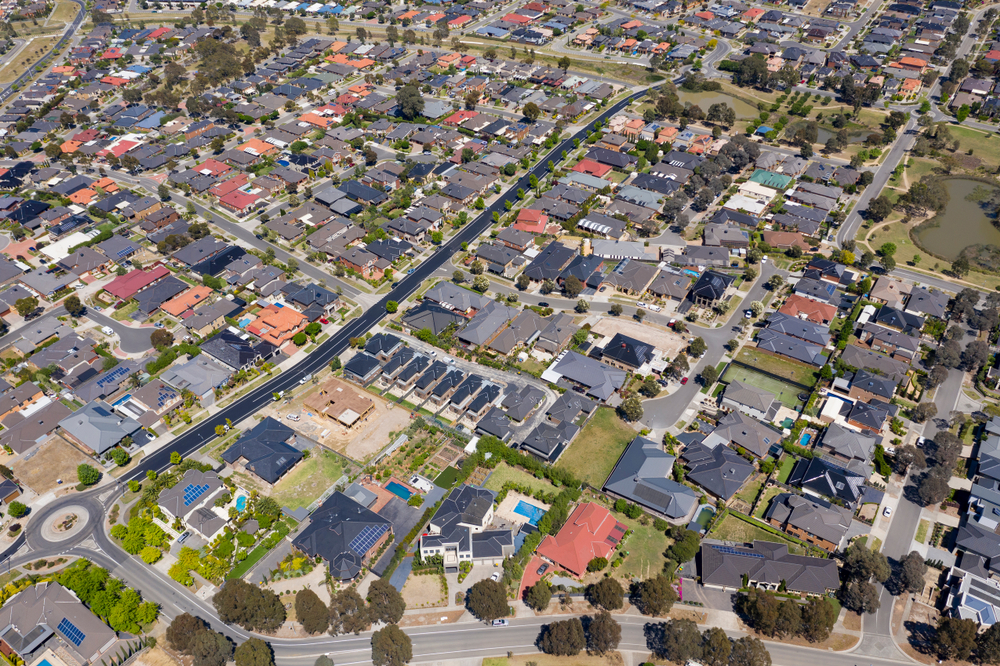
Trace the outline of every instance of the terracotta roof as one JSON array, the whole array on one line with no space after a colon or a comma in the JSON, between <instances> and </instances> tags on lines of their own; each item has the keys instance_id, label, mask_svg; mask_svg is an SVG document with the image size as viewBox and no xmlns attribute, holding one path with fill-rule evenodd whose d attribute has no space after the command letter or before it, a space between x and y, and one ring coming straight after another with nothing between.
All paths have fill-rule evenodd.
<instances>
[{"instance_id":1,"label":"terracotta roof","mask_svg":"<svg viewBox=\"0 0 1000 666\"><path fill-rule=\"evenodd\" d=\"M586 503L578 505L557 535L547 535L537 550L539 554L575 575L581 576L586 572L588 563L595 557L608 558L623 536L627 528L616 520L606 508L593 503Z\"/></svg>"}]
</instances>

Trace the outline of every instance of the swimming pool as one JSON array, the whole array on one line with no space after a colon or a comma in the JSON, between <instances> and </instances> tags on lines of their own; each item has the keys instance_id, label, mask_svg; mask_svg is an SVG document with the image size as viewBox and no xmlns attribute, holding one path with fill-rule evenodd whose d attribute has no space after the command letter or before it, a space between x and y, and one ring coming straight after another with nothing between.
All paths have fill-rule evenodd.
<instances>
[{"instance_id":1,"label":"swimming pool","mask_svg":"<svg viewBox=\"0 0 1000 666\"><path fill-rule=\"evenodd\" d=\"M538 522L544 514L545 516L546 510L526 502L521 499L513 509L515 513L528 519L528 523L536 527Z\"/></svg>"},{"instance_id":2,"label":"swimming pool","mask_svg":"<svg viewBox=\"0 0 1000 666\"><path fill-rule=\"evenodd\" d=\"M130 399L132 397L131 394L126 394L113 403L112 406L118 406L124 403ZM41 666L41 662L40 664L37 666Z\"/></svg>"},{"instance_id":3,"label":"swimming pool","mask_svg":"<svg viewBox=\"0 0 1000 666\"><path fill-rule=\"evenodd\" d=\"M391 492L404 500L409 500L413 494L409 489L394 481L391 481L384 487Z\"/></svg>"},{"instance_id":4,"label":"swimming pool","mask_svg":"<svg viewBox=\"0 0 1000 666\"><path fill-rule=\"evenodd\" d=\"M51 666L50 662L49 662L45 659L41 660L36 666Z\"/></svg>"},{"instance_id":5,"label":"swimming pool","mask_svg":"<svg viewBox=\"0 0 1000 666\"><path fill-rule=\"evenodd\" d=\"M811 439L811 433L803 433L801 437L799 442L801 446L808 446Z\"/></svg>"},{"instance_id":6,"label":"swimming pool","mask_svg":"<svg viewBox=\"0 0 1000 666\"><path fill-rule=\"evenodd\" d=\"M238 322L240 328L245 328L252 320L253 319L249 318L245 317Z\"/></svg>"},{"instance_id":7,"label":"swimming pool","mask_svg":"<svg viewBox=\"0 0 1000 666\"><path fill-rule=\"evenodd\" d=\"M235 507L238 512L243 512L246 506L246 496L241 495L237 498L236 502Z\"/></svg>"}]
</instances>

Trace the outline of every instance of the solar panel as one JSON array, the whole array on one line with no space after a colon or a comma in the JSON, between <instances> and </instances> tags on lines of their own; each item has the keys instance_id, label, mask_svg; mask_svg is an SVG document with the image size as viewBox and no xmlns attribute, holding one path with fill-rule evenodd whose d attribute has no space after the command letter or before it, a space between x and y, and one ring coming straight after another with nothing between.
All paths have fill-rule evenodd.
<instances>
[{"instance_id":1,"label":"solar panel","mask_svg":"<svg viewBox=\"0 0 1000 666\"><path fill-rule=\"evenodd\" d=\"M362 555L368 552L387 530L389 525L382 524L377 526L365 526L359 534L350 542L349 547L354 552Z\"/></svg>"},{"instance_id":2,"label":"solar panel","mask_svg":"<svg viewBox=\"0 0 1000 666\"><path fill-rule=\"evenodd\" d=\"M120 366L107 372L104 377L103 377L96 382L98 386L103 387L110 383L116 382L120 379L128 374L128 369Z\"/></svg>"},{"instance_id":3,"label":"solar panel","mask_svg":"<svg viewBox=\"0 0 1000 666\"><path fill-rule=\"evenodd\" d=\"M79 647L87 636L81 631L67 618L63 618L57 627L60 632L77 647Z\"/></svg>"},{"instance_id":4,"label":"solar panel","mask_svg":"<svg viewBox=\"0 0 1000 666\"><path fill-rule=\"evenodd\" d=\"M743 550L739 550L733 547L714 545L712 547L719 552L724 554L735 555L760 559L764 559L764 556L756 553L746 552Z\"/></svg>"},{"instance_id":5,"label":"solar panel","mask_svg":"<svg viewBox=\"0 0 1000 666\"><path fill-rule=\"evenodd\" d=\"M185 487L183 494L184 505L189 506L195 502L199 498L209 489L209 485L205 484L190 484Z\"/></svg>"},{"instance_id":6,"label":"solar panel","mask_svg":"<svg viewBox=\"0 0 1000 666\"><path fill-rule=\"evenodd\" d=\"M672 500L672 496L649 486L642 484L638 484L635 488L634 493L637 497L657 507L668 507Z\"/></svg>"}]
</instances>

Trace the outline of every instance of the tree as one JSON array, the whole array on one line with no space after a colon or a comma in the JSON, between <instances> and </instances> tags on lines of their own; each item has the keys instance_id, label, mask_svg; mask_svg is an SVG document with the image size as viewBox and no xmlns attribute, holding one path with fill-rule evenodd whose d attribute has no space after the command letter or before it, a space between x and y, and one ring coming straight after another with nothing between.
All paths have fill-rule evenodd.
<instances>
[{"instance_id":1,"label":"tree","mask_svg":"<svg viewBox=\"0 0 1000 666\"><path fill-rule=\"evenodd\" d=\"M948 478L950 475L950 470L939 466L926 471L919 479L917 487L917 492L920 500L927 506L941 503L948 496L950 489L948 482Z\"/></svg>"},{"instance_id":2,"label":"tree","mask_svg":"<svg viewBox=\"0 0 1000 666\"><path fill-rule=\"evenodd\" d=\"M771 666L772 662L770 655L763 643L759 638L753 637L744 637L734 642L729 662L731 666Z\"/></svg>"},{"instance_id":3,"label":"tree","mask_svg":"<svg viewBox=\"0 0 1000 666\"><path fill-rule=\"evenodd\" d=\"M295 602L296 618L302 624L305 631L311 634L323 633L329 628L329 610L315 592L308 588L299 591L296 595Z\"/></svg>"},{"instance_id":4,"label":"tree","mask_svg":"<svg viewBox=\"0 0 1000 666\"><path fill-rule=\"evenodd\" d=\"M548 583L544 580L539 580L525 591L524 601L528 606L537 611L542 611L547 608L552 596L552 590Z\"/></svg>"},{"instance_id":5,"label":"tree","mask_svg":"<svg viewBox=\"0 0 1000 666\"><path fill-rule=\"evenodd\" d=\"M465 277L464 273L460 270L455 270L452 277L453 281L457 284L461 284L465 281Z\"/></svg>"},{"instance_id":6,"label":"tree","mask_svg":"<svg viewBox=\"0 0 1000 666\"><path fill-rule=\"evenodd\" d=\"M27 506L23 503L16 501L12 501L8 507L8 511L9 515L13 518L20 518L24 516L27 512Z\"/></svg>"},{"instance_id":7,"label":"tree","mask_svg":"<svg viewBox=\"0 0 1000 666\"><path fill-rule=\"evenodd\" d=\"M238 646L235 651L234 656L236 666L273 666L274 662L273 652L269 644L259 638L251 637Z\"/></svg>"},{"instance_id":8,"label":"tree","mask_svg":"<svg viewBox=\"0 0 1000 666\"><path fill-rule=\"evenodd\" d=\"M779 274L775 274L767 281L766 286L772 291L777 291L785 284L785 280L783 276Z\"/></svg>"},{"instance_id":9,"label":"tree","mask_svg":"<svg viewBox=\"0 0 1000 666\"><path fill-rule=\"evenodd\" d=\"M883 221L892 212L893 206L892 202L884 195L880 195L869 202L867 213L868 218L877 223Z\"/></svg>"},{"instance_id":10,"label":"tree","mask_svg":"<svg viewBox=\"0 0 1000 666\"><path fill-rule=\"evenodd\" d=\"M590 653L605 654L618 648L621 638L621 626L605 609L597 613L587 627L587 648Z\"/></svg>"},{"instance_id":11,"label":"tree","mask_svg":"<svg viewBox=\"0 0 1000 666\"><path fill-rule=\"evenodd\" d=\"M37 298L33 297L19 298L15 303L15 308L20 316L24 318L33 313L38 307L39 302Z\"/></svg>"},{"instance_id":12,"label":"tree","mask_svg":"<svg viewBox=\"0 0 1000 666\"><path fill-rule=\"evenodd\" d=\"M223 622L237 624L250 631L275 631L284 622L286 615L284 607L279 597L271 591L251 585L242 579L229 579L214 596L212 602Z\"/></svg>"},{"instance_id":13,"label":"tree","mask_svg":"<svg viewBox=\"0 0 1000 666\"><path fill-rule=\"evenodd\" d=\"M334 662L328 655L322 655L318 657L314 663L314 666L335 666Z\"/></svg>"},{"instance_id":14,"label":"tree","mask_svg":"<svg viewBox=\"0 0 1000 666\"><path fill-rule=\"evenodd\" d=\"M737 601L737 607L749 620L750 625L756 630L768 636L774 635L778 621L780 605L775 596L765 591L751 587L746 594L740 595Z\"/></svg>"},{"instance_id":15,"label":"tree","mask_svg":"<svg viewBox=\"0 0 1000 666\"><path fill-rule=\"evenodd\" d=\"M541 116L541 110L534 102L530 102L524 106L522 110L523 115L530 121L534 122Z\"/></svg>"},{"instance_id":16,"label":"tree","mask_svg":"<svg viewBox=\"0 0 1000 666\"><path fill-rule=\"evenodd\" d=\"M978 659L981 663L990 664L995 664L1000 663L1000 623L994 623L987 628L986 631L978 635L975 651Z\"/></svg>"},{"instance_id":17,"label":"tree","mask_svg":"<svg viewBox=\"0 0 1000 666\"><path fill-rule=\"evenodd\" d=\"M369 604L369 618L374 623L396 624L403 616L406 606L405 602L401 594L389 583L388 579L378 578L370 585L367 597Z\"/></svg>"},{"instance_id":18,"label":"tree","mask_svg":"<svg viewBox=\"0 0 1000 666\"><path fill-rule=\"evenodd\" d=\"M80 300L80 299L76 294L72 294L64 300L63 305L67 312L74 318L81 316L85 311L85 307Z\"/></svg>"},{"instance_id":19,"label":"tree","mask_svg":"<svg viewBox=\"0 0 1000 666\"><path fill-rule=\"evenodd\" d=\"M482 275L475 277L472 282L473 289L481 293L485 293L489 288L490 283L488 278Z\"/></svg>"},{"instance_id":20,"label":"tree","mask_svg":"<svg viewBox=\"0 0 1000 666\"><path fill-rule=\"evenodd\" d=\"M330 601L330 635L352 633L357 634L370 628L371 622L368 611L363 600L353 588L346 588Z\"/></svg>"},{"instance_id":21,"label":"tree","mask_svg":"<svg viewBox=\"0 0 1000 666\"><path fill-rule=\"evenodd\" d=\"M926 465L926 459L923 451L912 445L908 445L896 448L896 453L893 460L895 472L904 476L911 465L919 469L923 469Z\"/></svg>"},{"instance_id":22,"label":"tree","mask_svg":"<svg viewBox=\"0 0 1000 666\"><path fill-rule=\"evenodd\" d=\"M391 314L398 312L398 302L389 300L386 304L386 311Z\"/></svg>"},{"instance_id":23,"label":"tree","mask_svg":"<svg viewBox=\"0 0 1000 666\"><path fill-rule=\"evenodd\" d=\"M576 298L582 291L584 287L583 283L574 275L571 275L564 280L563 287L564 291L569 298Z\"/></svg>"},{"instance_id":24,"label":"tree","mask_svg":"<svg viewBox=\"0 0 1000 666\"><path fill-rule=\"evenodd\" d=\"M648 375L642 382L640 386L639 391L648 398L655 398L660 392L660 387L654 376Z\"/></svg>"},{"instance_id":25,"label":"tree","mask_svg":"<svg viewBox=\"0 0 1000 666\"><path fill-rule=\"evenodd\" d=\"M585 313L589 311L590 305L588 301L584 299L580 299L576 304L575 308L578 313Z\"/></svg>"},{"instance_id":26,"label":"tree","mask_svg":"<svg viewBox=\"0 0 1000 666\"><path fill-rule=\"evenodd\" d=\"M503 585L497 581L486 579L475 583L469 590L466 596L466 606L473 615L479 619L487 622L508 616L510 612L507 600L506 592Z\"/></svg>"},{"instance_id":27,"label":"tree","mask_svg":"<svg viewBox=\"0 0 1000 666\"><path fill-rule=\"evenodd\" d=\"M592 605L608 610L620 610L623 606L624 590L620 584L615 578L608 577L601 579L596 583L590 585L587 589L587 597Z\"/></svg>"},{"instance_id":28,"label":"tree","mask_svg":"<svg viewBox=\"0 0 1000 666\"><path fill-rule=\"evenodd\" d=\"M557 66L565 72L567 71L570 66L572 66L571 59L567 56L562 56L557 62Z\"/></svg>"},{"instance_id":29,"label":"tree","mask_svg":"<svg viewBox=\"0 0 1000 666\"><path fill-rule=\"evenodd\" d=\"M655 616L667 613L678 598L677 594L667 576L660 575L638 583L637 605L643 614Z\"/></svg>"},{"instance_id":30,"label":"tree","mask_svg":"<svg viewBox=\"0 0 1000 666\"><path fill-rule=\"evenodd\" d=\"M587 646L587 644L581 620L577 618L572 618L567 620L551 623L544 628L539 645L543 653L561 656L573 656L577 654Z\"/></svg>"},{"instance_id":31,"label":"tree","mask_svg":"<svg viewBox=\"0 0 1000 666\"><path fill-rule=\"evenodd\" d=\"M778 616L775 628L775 633L779 636L796 636L800 633L802 625L802 618L801 607L797 602L790 600L785 600L778 605Z\"/></svg>"},{"instance_id":32,"label":"tree","mask_svg":"<svg viewBox=\"0 0 1000 666\"><path fill-rule=\"evenodd\" d=\"M891 256L881 256L879 260L880 265L885 272L885 273L889 273L893 271L896 267L896 263L895 259Z\"/></svg>"},{"instance_id":33,"label":"tree","mask_svg":"<svg viewBox=\"0 0 1000 666\"><path fill-rule=\"evenodd\" d=\"M174 341L174 337L172 333L164 329L156 329L150 336L150 341L153 347L160 351L162 351L170 347Z\"/></svg>"},{"instance_id":34,"label":"tree","mask_svg":"<svg viewBox=\"0 0 1000 666\"><path fill-rule=\"evenodd\" d=\"M199 632L207 629L207 626L203 620L187 613L182 613L174 618L166 630L166 639L174 649L183 654L191 654L190 649L195 635Z\"/></svg>"},{"instance_id":35,"label":"tree","mask_svg":"<svg viewBox=\"0 0 1000 666\"><path fill-rule=\"evenodd\" d=\"M964 256L960 256L951 264L951 270L958 278L965 277L971 269L971 265L968 259Z\"/></svg>"},{"instance_id":36,"label":"tree","mask_svg":"<svg viewBox=\"0 0 1000 666\"><path fill-rule=\"evenodd\" d=\"M820 642L828 638L837 620L837 612L832 604L825 598L810 597L809 602L801 608L802 624L802 633L810 642Z\"/></svg>"},{"instance_id":37,"label":"tree","mask_svg":"<svg viewBox=\"0 0 1000 666\"><path fill-rule=\"evenodd\" d=\"M692 530L684 530L683 534L678 538L676 538L674 542L668 549L666 553L669 558L680 564L693 560L699 548L700 544L699 534Z\"/></svg>"},{"instance_id":38,"label":"tree","mask_svg":"<svg viewBox=\"0 0 1000 666\"><path fill-rule=\"evenodd\" d=\"M615 303L611 305L609 312L614 316L619 316L623 313L623 308L619 303Z\"/></svg>"},{"instance_id":39,"label":"tree","mask_svg":"<svg viewBox=\"0 0 1000 666\"><path fill-rule=\"evenodd\" d=\"M477 259L470 264L469 268L470 272L474 275L482 275L485 270L485 264L481 261Z\"/></svg>"},{"instance_id":40,"label":"tree","mask_svg":"<svg viewBox=\"0 0 1000 666\"><path fill-rule=\"evenodd\" d=\"M694 357L699 357L707 351L707 345L702 337L695 337L689 344L689 353Z\"/></svg>"},{"instance_id":41,"label":"tree","mask_svg":"<svg viewBox=\"0 0 1000 666\"><path fill-rule=\"evenodd\" d=\"M866 581L873 578L880 583L884 583L889 577L891 572L888 561L885 555L873 549L868 548L864 543L855 542L847 550L841 572L841 578L846 580L861 581Z\"/></svg>"},{"instance_id":42,"label":"tree","mask_svg":"<svg viewBox=\"0 0 1000 666\"><path fill-rule=\"evenodd\" d=\"M843 583L839 596L841 602L848 609L858 613L874 613L879 609L880 603L877 590L873 584L867 580L855 581Z\"/></svg>"},{"instance_id":43,"label":"tree","mask_svg":"<svg viewBox=\"0 0 1000 666\"><path fill-rule=\"evenodd\" d=\"M976 622L970 619L962 619L950 617L940 617L936 634L934 638L934 647L940 659L947 660L966 661L975 647L978 630Z\"/></svg>"},{"instance_id":44,"label":"tree","mask_svg":"<svg viewBox=\"0 0 1000 666\"><path fill-rule=\"evenodd\" d=\"M522 273L522 274L517 277L516 283L517 287L523 291L527 289L530 285L530 278Z\"/></svg>"},{"instance_id":45,"label":"tree","mask_svg":"<svg viewBox=\"0 0 1000 666\"><path fill-rule=\"evenodd\" d=\"M750 304L750 309L754 317L759 317L763 314L764 310L764 304L760 301L752 301Z\"/></svg>"},{"instance_id":46,"label":"tree","mask_svg":"<svg viewBox=\"0 0 1000 666\"><path fill-rule=\"evenodd\" d=\"M898 586L901 591L913 593L918 593L923 590L925 585L924 576L927 570L927 566L922 556L916 551L912 551L900 559L898 569Z\"/></svg>"},{"instance_id":47,"label":"tree","mask_svg":"<svg viewBox=\"0 0 1000 666\"><path fill-rule=\"evenodd\" d=\"M949 372L947 368L941 365L935 365L928 374L925 383L928 389L934 388L942 383L947 379Z\"/></svg>"},{"instance_id":48,"label":"tree","mask_svg":"<svg viewBox=\"0 0 1000 666\"><path fill-rule=\"evenodd\" d=\"M972 340L966 347L962 354L962 365L964 369L974 374L978 372L983 365L989 360L989 348L987 342L980 340Z\"/></svg>"},{"instance_id":49,"label":"tree","mask_svg":"<svg viewBox=\"0 0 1000 666\"><path fill-rule=\"evenodd\" d=\"M85 463L79 465L77 469L78 478L80 483L86 486L95 485L100 479L100 472L90 465Z\"/></svg>"},{"instance_id":50,"label":"tree","mask_svg":"<svg viewBox=\"0 0 1000 666\"><path fill-rule=\"evenodd\" d=\"M718 627L712 627L704 631L702 638L702 663L706 666L727 666L729 662L732 649L732 642L724 630Z\"/></svg>"},{"instance_id":51,"label":"tree","mask_svg":"<svg viewBox=\"0 0 1000 666\"><path fill-rule=\"evenodd\" d=\"M618 408L619 415L625 420L634 422L638 421L642 418L644 413L641 401L637 396L633 394L625 398L621 403Z\"/></svg>"},{"instance_id":52,"label":"tree","mask_svg":"<svg viewBox=\"0 0 1000 666\"><path fill-rule=\"evenodd\" d=\"M718 379L719 373L715 366L709 365L702 370L701 374L704 386L712 386Z\"/></svg>"},{"instance_id":53,"label":"tree","mask_svg":"<svg viewBox=\"0 0 1000 666\"><path fill-rule=\"evenodd\" d=\"M395 623L373 633L371 641L372 647L372 661L375 666L402 666L412 660L412 644L410 639Z\"/></svg>"},{"instance_id":54,"label":"tree","mask_svg":"<svg viewBox=\"0 0 1000 666\"><path fill-rule=\"evenodd\" d=\"M233 654L233 645L226 636L214 631L204 629L194 634L190 648L190 653L194 658L194 666L224 666L229 661Z\"/></svg>"},{"instance_id":55,"label":"tree","mask_svg":"<svg viewBox=\"0 0 1000 666\"><path fill-rule=\"evenodd\" d=\"M417 86L411 83L406 85L396 93L396 101L399 107L400 112L404 118L411 120L417 117L423 112L424 106L424 100Z\"/></svg>"},{"instance_id":56,"label":"tree","mask_svg":"<svg viewBox=\"0 0 1000 666\"><path fill-rule=\"evenodd\" d=\"M685 663L691 660L700 660L702 656L702 636L696 624L691 620L674 620L667 621L662 627L662 641L656 652L671 662Z\"/></svg>"}]
</instances>

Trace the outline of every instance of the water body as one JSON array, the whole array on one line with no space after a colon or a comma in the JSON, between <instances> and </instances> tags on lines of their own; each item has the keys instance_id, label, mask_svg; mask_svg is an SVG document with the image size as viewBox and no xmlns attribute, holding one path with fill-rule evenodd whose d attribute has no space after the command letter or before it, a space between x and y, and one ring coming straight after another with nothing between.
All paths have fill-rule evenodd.
<instances>
[{"instance_id":1,"label":"water body","mask_svg":"<svg viewBox=\"0 0 1000 666\"><path fill-rule=\"evenodd\" d=\"M869 135L875 132L875 130L857 130L852 132L848 131L848 143L863 143ZM817 128L817 143L825 145L828 140L836 135L837 131L828 129L819 125ZM790 137L794 136L798 129L804 126L804 121L787 127L785 136Z\"/></svg>"},{"instance_id":2,"label":"water body","mask_svg":"<svg viewBox=\"0 0 1000 666\"><path fill-rule=\"evenodd\" d=\"M742 120L757 117L759 113L756 107L733 97L720 91L698 92L692 92L678 89L678 97L682 103L696 104L707 114L709 107L716 103L724 103L736 110L737 118Z\"/></svg>"},{"instance_id":3,"label":"water body","mask_svg":"<svg viewBox=\"0 0 1000 666\"><path fill-rule=\"evenodd\" d=\"M920 245L949 260L955 260L966 247L979 244L1000 246L1000 231L978 202L966 198L979 187L992 187L984 183L966 179L955 178L944 181L944 185L950 195L950 199L944 211L935 217L937 225L914 232Z\"/></svg>"}]
</instances>

